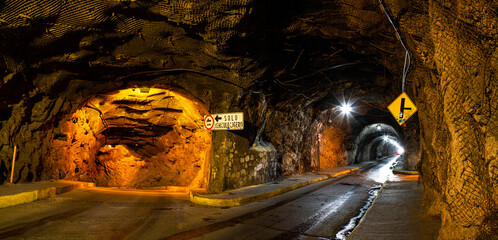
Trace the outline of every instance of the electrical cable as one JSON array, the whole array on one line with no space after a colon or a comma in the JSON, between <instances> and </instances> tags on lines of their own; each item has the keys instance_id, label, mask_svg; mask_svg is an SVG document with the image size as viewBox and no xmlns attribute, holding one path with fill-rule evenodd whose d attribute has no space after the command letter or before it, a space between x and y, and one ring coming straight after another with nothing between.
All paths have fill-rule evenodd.
<instances>
[{"instance_id":1,"label":"electrical cable","mask_svg":"<svg viewBox=\"0 0 498 240\"><path fill-rule=\"evenodd\" d=\"M406 77L410 67L411 62L411 58L408 50L402 39L400 34L394 23L391 18L384 6L382 0L378 0L380 4L381 8L384 12L389 21L393 27L395 31L397 37L400 41L402 46L405 50L405 58L403 71L402 78L402 92L405 92L406 84Z\"/></svg>"},{"instance_id":2,"label":"electrical cable","mask_svg":"<svg viewBox=\"0 0 498 240\"><path fill-rule=\"evenodd\" d=\"M127 79L132 77L139 76L147 74L155 75L157 74L162 75L160 74L181 73L191 73L198 74L204 76L210 77L212 79L229 84L230 85L240 88L247 91L251 91L246 88L234 83L224 79L215 76L210 74L191 69L179 68L177 69L169 69L155 70L138 72L124 76L117 78L118 81Z\"/></svg>"},{"instance_id":3,"label":"electrical cable","mask_svg":"<svg viewBox=\"0 0 498 240\"><path fill-rule=\"evenodd\" d=\"M310 77L323 72L338 68L349 66L357 64L358 63L354 62L352 63L348 63L337 65L330 67L329 67L322 69L316 71L307 75L296 78L286 81L285 82L286 84L300 80Z\"/></svg>"}]
</instances>

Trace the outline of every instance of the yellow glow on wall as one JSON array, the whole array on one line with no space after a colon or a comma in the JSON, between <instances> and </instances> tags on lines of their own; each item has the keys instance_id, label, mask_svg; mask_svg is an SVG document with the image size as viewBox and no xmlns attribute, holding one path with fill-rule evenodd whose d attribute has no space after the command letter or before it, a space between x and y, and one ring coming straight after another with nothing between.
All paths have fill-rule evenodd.
<instances>
[{"instance_id":1,"label":"yellow glow on wall","mask_svg":"<svg viewBox=\"0 0 498 240\"><path fill-rule=\"evenodd\" d=\"M139 88L129 88L106 94L96 95L87 100L84 104L61 125L61 132L69 137L65 141L55 140L51 142L55 152L46 162L56 175L59 168L66 173L65 179L96 182L99 186L126 187L145 187L176 186L196 188L205 188L207 184L207 173L211 143L211 133L202 129L203 115L208 114L205 106L200 102L185 94L161 88L148 88L147 92Z\"/></svg>"},{"instance_id":2,"label":"yellow glow on wall","mask_svg":"<svg viewBox=\"0 0 498 240\"><path fill-rule=\"evenodd\" d=\"M347 161L346 150L343 144L345 140L346 136L342 129L330 125L325 127L326 128L322 134L320 134L320 169L328 169L340 166L344 166L347 165Z\"/></svg>"}]
</instances>

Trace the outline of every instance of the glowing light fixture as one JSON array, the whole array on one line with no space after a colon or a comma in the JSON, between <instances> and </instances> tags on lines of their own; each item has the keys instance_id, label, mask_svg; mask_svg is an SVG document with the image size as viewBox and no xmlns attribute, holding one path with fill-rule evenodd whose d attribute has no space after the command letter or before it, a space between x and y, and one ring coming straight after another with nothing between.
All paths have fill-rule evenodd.
<instances>
[{"instance_id":1,"label":"glowing light fixture","mask_svg":"<svg viewBox=\"0 0 498 240\"><path fill-rule=\"evenodd\" d=\"M344 102L346 103L342 103L342 104L339 108L339 110L342 112L340 113L347 116L351 115L351 113L353 110L352 104L348 102Z\"/></svg>"},{"instance_id":2,"label":"glowing light fixture","mask_svg":"<svg viewBox=\"0 0 498 240\"><path fill-rule=\"evenodd\" d=\"M148 87L140 87L138 92L141 94L148 94L150 92L150 88Z\"/></svg>"},{"instance_id":3,"label":"glowing light fixture","mask_svg":"<svg viewBox=\"0 0 498 240\"><path fill-rule=\"evenodd\" d=\"M334 112L335 118L335 119L339 119L340 122L344 121L348 123L351 121L349 120L354 120L353 117L353 113L357 112L356 111L356 107L353 106L355 100L350 98L345 100L343 96L342 98L337 98L339 105L334 105L334 107L330 110Z\"/></svg>"}]
</instances>

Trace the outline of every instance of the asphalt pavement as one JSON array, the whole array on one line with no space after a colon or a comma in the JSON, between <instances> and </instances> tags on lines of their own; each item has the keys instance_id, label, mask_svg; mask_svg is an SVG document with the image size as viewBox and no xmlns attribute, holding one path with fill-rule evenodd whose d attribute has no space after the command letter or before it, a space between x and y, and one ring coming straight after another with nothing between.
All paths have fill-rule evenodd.
<instances>
[{"instance_id":1,"label":"asphalt pavement","mask_svg":"<svg viewBox=\"0 0 498 240\"><path fill-rule=\"evenodd\" d=\"M379 236L379 239L418 239L416 234L407 237L403 229L395 226L409 226L414 224L413 231L428 223L422 218L407 218L402 221L392 221L400 216L410 216L411 211L418 206L422 190L417 189L417 176L396 175L392 173L396 157L384 158L380 163L365 163L361 166L353 166L316 173L289 177L278 182L260 185L251 188L239 189L216 195L182 194L166 193L162 191L128 191L89 187L81 188L65 187L73 191L56 194L44 199L8 207L0 208L0 239L325 239L343 239L352 232L351 239L371 239L367 236ZM192 196L199 196L209 202L215 199L232 202L236 199L236 204L214 207L191 203ZM384 229L392 235L375 234L367 231L378 230L379 226L370 224L382 224L384 221L393 227ZM425 239L431 239L437 229L424 235ZM409 186L398 190L389 186L405 186ZM393 213L388 216L378 214L388 211ZM391 211L395 205L400 211ZM9 186L11 193L14 186Z\"/></svg>"}]
</instances>

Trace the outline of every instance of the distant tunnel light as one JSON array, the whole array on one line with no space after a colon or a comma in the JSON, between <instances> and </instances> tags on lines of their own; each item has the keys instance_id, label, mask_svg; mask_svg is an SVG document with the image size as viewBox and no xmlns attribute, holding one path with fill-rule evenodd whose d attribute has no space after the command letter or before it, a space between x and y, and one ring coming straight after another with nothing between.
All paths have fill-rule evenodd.
<instances>
[{"instance_id":1,"label":"distant tunnel light","mask_svg":"<svg viewBox=\"0 0 498 240\"><path fill-rule=\"evenodd\" d=\"M396 147L396 151L401 155L405 152L405 149L396 141L390 138L388 137L390 136L385 135L383 136L382 137L384 141L389 143Z\"/></svg>"},{"instance_id":2,"label":"distant tunnel light","mask_svg":"<svg viewBox=\"0 0 498 240\"><path fill-rule=\"evenodd\" d=\"M400 145L397 149L398 153L402 155L405 151L406 150L402 147Z\"/></svg>"}]
</instances>

